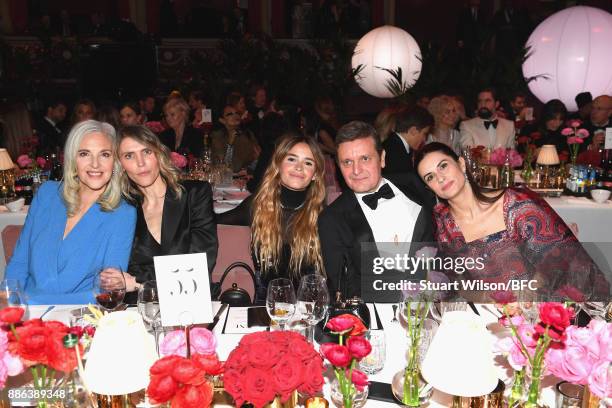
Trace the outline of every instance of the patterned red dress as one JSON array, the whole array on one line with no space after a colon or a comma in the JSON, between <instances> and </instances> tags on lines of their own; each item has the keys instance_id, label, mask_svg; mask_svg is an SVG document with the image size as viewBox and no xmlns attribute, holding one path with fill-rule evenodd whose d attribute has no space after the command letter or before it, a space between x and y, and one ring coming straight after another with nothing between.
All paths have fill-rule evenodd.
<instances>
[{"instance_id":1,"label":"patterned red dress","mask_svg":"<svg viewBox=\"0 0 612 408\"><path fill-rule=\"evenodd\" d=\"M509 188L502 198L506 230L494 233L478 240L467 242L455 221L447 204L441 203L434 208L435 237L438 242L440 252L444 257L481 259L481 263L458 269L456 261L454 271L446 271L451 280L479 280L496 283L507 282L511 280L538 279L538 287L556 291L567 286L578 289L588 297L601 291L609 294L608 282L569 228L547 202L529 189Z\"/></svg>"}]
</instances>

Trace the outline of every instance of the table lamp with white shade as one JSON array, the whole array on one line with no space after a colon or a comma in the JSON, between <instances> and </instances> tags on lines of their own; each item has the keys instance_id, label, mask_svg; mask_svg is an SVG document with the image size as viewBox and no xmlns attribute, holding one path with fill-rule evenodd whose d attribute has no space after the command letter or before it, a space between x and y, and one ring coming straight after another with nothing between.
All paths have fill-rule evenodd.
<instances>
[{"instance_id":1,"label":"table lamp with white shade","mask_svg":"<svg viewBox=\"0 0 612 408\"><path fill-rule=\"evenodd\" d=\"M560 160L555 145L543 145L541 148L536 161L537 164L544 166L545 171L544 176L542 183L544 188L550 187L550 181L549 174L550 166L554 166L559 164Z\"/></svg>"},{"instance_id":2,"label":"table lamp with white shade","mask_svg":"<svg viewBox=\"0 0 612 408\"><path fill-rule=\"evenodd\" d=\"M145 389L149 382L149 369L157 359L157 355L153 338L147 331L140 315L133 311L118 311L106 315L100 319L97 329L87 356L84 372L84 380L89 390L97 394L113 396L130 394Z\"/></svg>"},{"instance_id":3,"label":"table lamp with white shade","mask_svg":"<svg viewBox=\"0 0 612 408\"><path fill-rule=\"evenodd\" d=\"M494 358L492 341L483 322L467 311L451 311L444 314L440 325L432 341L422 364L421 372L424 379L437 390L456 397L474 397L481 396L491 393L496 387L498 383L498 374L494 366Z\"/></svg>"},{"instance_id":4,"label":"table lamp with white shade","mask_svg":"<svg viewBox=\"0 0 612 408\"><path fill-rule=\"evenodd\" d=\"M14 165L8 152L6 148L0 148L0 199L1 203L5 203L11 200L15 195L15 180Z\"/></svg>"}]
</instances>

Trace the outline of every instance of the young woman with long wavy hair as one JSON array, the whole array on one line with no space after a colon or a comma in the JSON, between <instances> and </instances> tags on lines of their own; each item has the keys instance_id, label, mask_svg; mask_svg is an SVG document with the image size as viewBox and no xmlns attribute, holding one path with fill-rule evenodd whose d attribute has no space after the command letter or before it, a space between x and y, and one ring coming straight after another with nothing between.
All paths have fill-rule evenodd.
<instances>
[{"instance_id":1,"label":"young woman with long wavy hair","mask_svg":"<svg viewBox=\"0 0 612 408\"><path fill-rule=\"evenodd\" d=\"M265 299L265 290L269 281L275 278L282 277L291 278L296 286L303 275L314 273L324 274L317 225L318 216L322 210L325 196L324 175L324 157L318 145L314 140L299 134L291 133L282 138L276 146L274 153L257 192L248 198L236 209L217 217L218 224L250 225L252 237L252 253L257 269L258 282L256 300Z\"/></svg>"}]
</instances>

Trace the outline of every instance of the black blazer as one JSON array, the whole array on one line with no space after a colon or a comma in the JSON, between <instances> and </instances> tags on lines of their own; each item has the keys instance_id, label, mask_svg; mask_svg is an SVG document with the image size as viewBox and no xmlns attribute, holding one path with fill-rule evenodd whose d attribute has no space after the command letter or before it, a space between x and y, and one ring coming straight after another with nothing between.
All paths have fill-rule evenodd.
<instances>
[{"instance_id":1,"label":"black blazer","mask_svg":"<svg viewBox=\"0 0 612 408\"><path fill-rule=\"evenodd\" d=\"M362 258L361 243L375 243L373 233L353 191L346 191L321 213L318 224L319 234L329 290L333 297L338 287L339 275L346 265L347 271L346 281L341 285L344 297L361 296L361 270ZM427 191L414 174L406 174L402 176L385 177L402 191L409 199L423 207L418 216L412 238L413 242L433 242L432 209L434 201L433 195ZM414 253L416 249L413 244L409 252ZM368 257L378 256L377 252L368 255ZM399 219L402 214L397 214Z\"/></svg>"},{"instance_id":2,"label":"black blazer","mask_svg":"<svg viewBox=\"0 0 612 408\"><path fill-rule=\"evenodd\" d=\"M383 146L385 153L385 168L383 168L383 176L398 174L397 175L405 174L410 172L414 173L415 172L412 159L412 154L407 153L405 147L398 134L393 133L384 141Z\"/></svg>"},{"instance_id":3,"label":"black blazer","mask_svg":"<svg viewBox=\"0 0 612 408\"><path fill-rule=\"evenodd\" d=\"M176 136L174 129L169 128L160 133L159 136L160 141L168 147L172 151L182 154L184 153L193 155L197 157L202 157L204 146L203 135L200 130L194 128L189 125L185 127L180 146L175 150Z\"/></svg>"},{"instance_id":4,"label":"black blazer","mask_svg":"<svg viewBox=\"0 0 612 408\"><path fill-rule=\"evenodd\" d=\"M50 123L42 116L37 123L37 133L39 140L39 149L43 152L47 153L50 152L55 152L56 148L63 149L64 143L64 135L62 130L56 125L55 127Z\"/></svg>"},{"instance_id":5,"label":"black blazer","mask_svg":"<svg viewBox=\"0 0 612 408\"><path fill-rule=\"evenodd\" d=\"M141 205L137 206L137 220L128 271L140 283L155 279L153 256L184 254L206 252L208 264L209 274L212 273L216 260L218 247L217 231L212 201L212 191L210 186L207 182L195 181L186 181L181 183L184 188L182 195L178 199L170 189L166 194L163 211L161 233L161 243L157 242L148 230Z\"/></svg>"}]
</instances>

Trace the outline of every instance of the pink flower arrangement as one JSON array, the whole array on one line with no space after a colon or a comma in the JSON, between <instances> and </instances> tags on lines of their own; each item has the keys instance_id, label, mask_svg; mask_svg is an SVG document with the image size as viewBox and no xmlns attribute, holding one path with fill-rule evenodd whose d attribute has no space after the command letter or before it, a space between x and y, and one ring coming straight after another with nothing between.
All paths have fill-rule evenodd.
<instances>
[{"instance_id":1,"label":"pink flower arrangement","mask_svg":"<svg viewBox=\"0 0 612 408\"><path fill-rule=\"evenodd\" d=\"M508 149L501 147L499 147L492 152L490 156L489 163L493 165L501 166L505 164L507 157L509 160L510 164L513 168L520 167L522 164L523 160L520 154L516 150L512 149Z\"/></svg>"},{"instance_id":2,"label":"pink flower arrangement","mask_svg":"<svg viewBox=\"0 0 612 408\"><path fill-rule=\"evenodd\" d=\"M184 156L180 154L175 152L171 152L170 155L171 160L174 165L179 168L183 168L187 166L188 160Z\"/></svg>"},{"instance_id":3,"label":"pink flower arrangement","mask_svg":"<svg viewBox=\"0 0 612 408\"><path fill-rule=\"evenodd\" d=\"M200 354L204 355L215 354L217 342L213 333L209 329L196 327L190 330L190 350L191 354ZM173 355L182 356L186 356L186 338L184 330L176 330L166 335L160 343L160 354L164 356Z\"/></svg>"},{"instance_id":4,"label":"pink flower arrangement","mask_svg":"<svg viewBox=\"0 0 612 408\"><path fill-rule=\"evenodd\" d=\"M41 168L45 168L47 161L42 157L37 157L36 160L37 165Z\"/></svg>"},{"instance_id":5,"label":"pink flower arrangement","mask_svg":"<svg viewBox=\"0 0 612 408\"><path fill-rule=\"evenodd\" d=\"M579 145L584 143L584 138L589 137L589 131L583 128L577 129L583 123L579 120L572 120L568 122L568 127L561 130L561 135L568 137L567 142L570 148L570 154L572 163L575 163L578 155Z\"/></svg>"},{"instance_id":6,"label":"pink flower arrangement","mask_svg":"<svg viewBox=\"0 0 612 408\"><path fill-rule=\"evenodd\" d=\"M30 166L33 162L31 158L27 155L25 154L21 154L17 159L17 164L18 164L20 168L25 168Z\"/></svg>"},{"instance_id":7,"label":"pink flower arrangement","mask_svg":"<svg viewBox=\"0 0 612 408\"><path fill-rule=\"evenodd\" d=\"M592 320L587 327L581 327L571 326L567 328L566 333L565 347L550 349L546 356L545 362L550 373L566 381L577 384L588 385L591 391L600 398L610 397L612 390L612 374L608 369L612 360L612 323L608 323L598 320Z\"/></svg>"},{"instance_id":8,"label":"pink flower arrangement","mask_svg":"<svg viewBox=\"0 0 612 408\"><path fill-rule=\"evenodd\" d=\"M574 134L574 133L573 129L568 127L561 130L561 134L564 136L569 136Z\"/></svg>"},{"instance_id":9,"label":"pink flower arrangement","mask_svg":"<svg viewBox=\"0 0 612 408\"><path fill-rule=\"evenodd\" d=\"M0 389L4 388L7 376L15 376L23 372L24 366L19 357L9 352L8 347L9 342L7 332L0 330Z\"/></svg>"}]
</instances>

